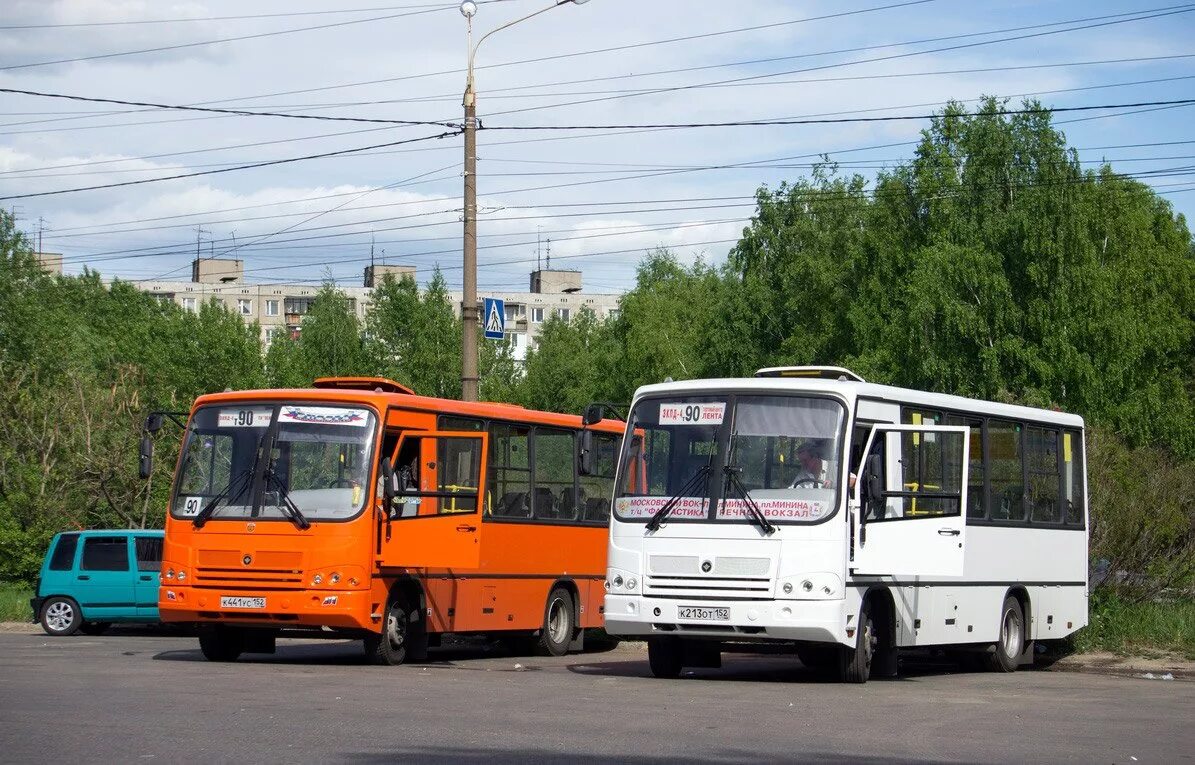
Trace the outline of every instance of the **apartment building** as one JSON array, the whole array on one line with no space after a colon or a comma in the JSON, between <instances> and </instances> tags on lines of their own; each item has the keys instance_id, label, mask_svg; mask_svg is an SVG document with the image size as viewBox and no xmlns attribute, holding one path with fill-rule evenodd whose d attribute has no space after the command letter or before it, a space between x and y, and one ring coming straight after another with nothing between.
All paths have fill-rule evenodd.
<instances>
[{"instance_id":1,"label":"apartment building","mask_svg":"<svg viewBox=\"0 0 1195 765\"><path fill-rule=\"evenodd\" d=\"M296 284L248 284L243 281L243 260L198 257L192 264L191 281L150 281L138 283L141 289L163 300L169 300L192 312L209 300L216 299L247 321L258 321L263 343L267 344L281 332L297 335L320 289L318 285ZM516 358L522 360L537 338L541 325L553 315L568 321L589 309L600 319L617 314L621 295L584 293L582 272L540 269L530 273L529 291L523 292L479 291L479 305L483 296L504 299L506 334ZM364 320L372 303L373 287L386 275L417 278L415 267L399 265L372 265L366 267L362 286L341 286L359 320ZM449 294L455 311L459 317L462 295L458 290Z\"/></svg>"}]
</instances>

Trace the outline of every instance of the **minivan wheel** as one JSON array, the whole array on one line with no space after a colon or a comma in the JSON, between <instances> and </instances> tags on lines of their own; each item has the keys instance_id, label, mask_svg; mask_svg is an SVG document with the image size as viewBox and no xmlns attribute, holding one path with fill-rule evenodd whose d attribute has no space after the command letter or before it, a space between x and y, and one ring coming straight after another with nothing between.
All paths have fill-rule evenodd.
<instances>
[{"instance_id":1,"label":"minivan wheel","mask_svg":"<svg viewBox=\"0 0 1195 765\"><path fill-rule=\"evenodd\" d=\"M108 630L111 625L109 622L85 622L80 626L80 631L87 635L94 636L101 635Z\"/></svg>"},{"instance_id":2,"label":"minivan wheel","mask_svg":"<svg viewBox=\"0 0 1195 765\"><path fill-rule=\"evenodd\" d=\"M48 598L43 605L40 617L40 623L44 631L50 636L69 636L77 633L82 625L82 617L77 603L72 598L61 596Z\"/></svg>"}]
</instances>

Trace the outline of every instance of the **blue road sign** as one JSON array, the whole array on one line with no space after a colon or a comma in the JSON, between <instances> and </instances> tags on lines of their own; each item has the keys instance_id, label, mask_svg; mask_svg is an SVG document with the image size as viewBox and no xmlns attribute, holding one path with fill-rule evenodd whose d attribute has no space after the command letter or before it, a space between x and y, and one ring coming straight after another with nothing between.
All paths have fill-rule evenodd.
<instances>
[{"instance_id":1,"label":"blue road sign","mask_svg":"<svg viewBox=\"0 0 1195 765\"><path fill-rule=\"evenodd\" d=\"M488 298L483 299L483 306L484 338L500 340L504 337L505 318L504 307L504 299Z\"/></svg>"}]
</instances>

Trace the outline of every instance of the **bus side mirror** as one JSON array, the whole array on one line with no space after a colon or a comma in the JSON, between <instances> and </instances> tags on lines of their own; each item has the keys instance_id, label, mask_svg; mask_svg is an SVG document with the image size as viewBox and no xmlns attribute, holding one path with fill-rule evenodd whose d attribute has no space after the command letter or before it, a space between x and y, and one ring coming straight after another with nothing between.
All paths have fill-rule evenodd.
<instances>
[{"instance_id":1,"label":"bus side mirror","mask_svg":"<svg viewBox=\"0 0 1195 765\"><path fill-rule=\"evenodd\" d=\"M152 461L153 445L151 437L147 433L142 436L140 444L139 461L139 477L143 480L148 479L152 473Z\"/></svg>"},{"instance_id":2,"label":"bus side mirror","mask_svg":"<svg viewBox=\"0 0 1195 765\"><path fill-rule=\"evenodd\" d=\"M863 498L865 503L870 503L882 499L884 492L884 484L882 476L882 455L870 455L867 460L863 480Z\"/></svg>"},{"instance_id":3,"label":"bus side mirror","mask_svg":"<svg viewBox=\"0 0 1195 765\"><path fill-rule=\"evenodd\" d=\"M594 474L593 437L593 432L589 430L582 430L580 436L578 458L578 472L584 476L590 476Z\"/></svg>"},{"instance_id":4,"label":"bus side mirror","mask_svg":"<svg viewBox=\"0 0 1195 765\"><path fill-rule=\"evenodd\" d=\"M147 433L153 434L159 431L163 426L164 422L164 418L161 413L155 412L148 415L144 421L143 430Z\"/></svg>"},{"instance_id":5,"label":"bus side mirror","mask_svg":"<svg viewBox=\"0 0 1195 765\"><path fill-rule=\"evenodd\" d=\"M603 412L604 408L602 404L596 403L591 403L585 408L582 419L585 426L589 426L599 423L603 418Z\"/></svg>"},{"instance_id":6,"label":"bus side mirror","mask_svg":"<svg viewBox=\"0 0 1195 765\"><path fill-rule=\"evenodd\" d=\"M385 457L381 460L380 467L380 471L382 483L383 496L386 502L387 509L397 495L397 479L389 457Z\"/></svg>"}]
</instances>

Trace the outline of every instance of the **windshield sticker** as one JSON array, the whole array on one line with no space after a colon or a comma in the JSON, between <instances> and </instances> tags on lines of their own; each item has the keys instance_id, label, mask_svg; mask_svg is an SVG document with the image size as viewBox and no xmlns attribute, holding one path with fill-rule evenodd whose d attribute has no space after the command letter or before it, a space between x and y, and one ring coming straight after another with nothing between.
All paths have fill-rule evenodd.
<instances>
[{"instance_id":1,"label":"windshield sticker","mask_svg":"<svg viewBox=\"0 0 1195 765\"><path fill-rule=\"evenodd\" d=\"M273 408L247 408L221 409L218 414L218 426L222 428L239 428L243 427L264 428L271 424Z\"/></svg>"},{"instance_id":2,"label":"windshield sticker","mask_svg":"<svg viewBox=\"0 0 1195 765\"><path fill-rule=\"evenodd\" d=\"M365 427L368 423L368 410L362 409L347 409L335 407L289 406L283 406L279 416L280 422L287 423L323 425L343 425L359 427Z\"/></svg>"},{"instance_id":3,"label":"windshield sticker","mask_svg":"<svg viewBox=\"0 0 1195 765\"><path fill-rule=\"evenodd\" d=\"M814 521L822 519L829 514L831 506L829 502L798 499L759 499L754 502L764 517L770 520L787 520ZM741 519L748 520L752 517L747 507L747 503L741 499L726 499L719 506L716 515L717 519Z\"/></svg>"},{"instance_id":4,"label":"windshield sticker","mask_svg":"<svg viewBox=\"0 0 1195 765\"><path fill-rule=\"evenodd\" d=\"M616 500L615 505L616 511L619 516L625 518L650 518L671 500L666 497L624 497ZM682 497L676 501L669 514L669 518L706 518L708 513L708 498L688 497Z\"/></svg>"},{"instance_id":5,"label":"windshield sticker","mask_svg":"<svg viewBox=\"0 0 1195 765\"><path fill-rule=\"evenodd\" d=\"M201 511L203 497L182 497L182 508L178 512L179 515L189 517L197 515Z\"/></svg>"},{"instance_id":6,"label":"windshield sticker","mask_svg":"<svg viewBox=\"0 0 1195 765\"><path fill-rule=\"evenodd\" d=\"M722 423L726 406L724 401L714 403L661 403L659 410L659 425L717 425Z\"/></svg>"}]
</instances>

